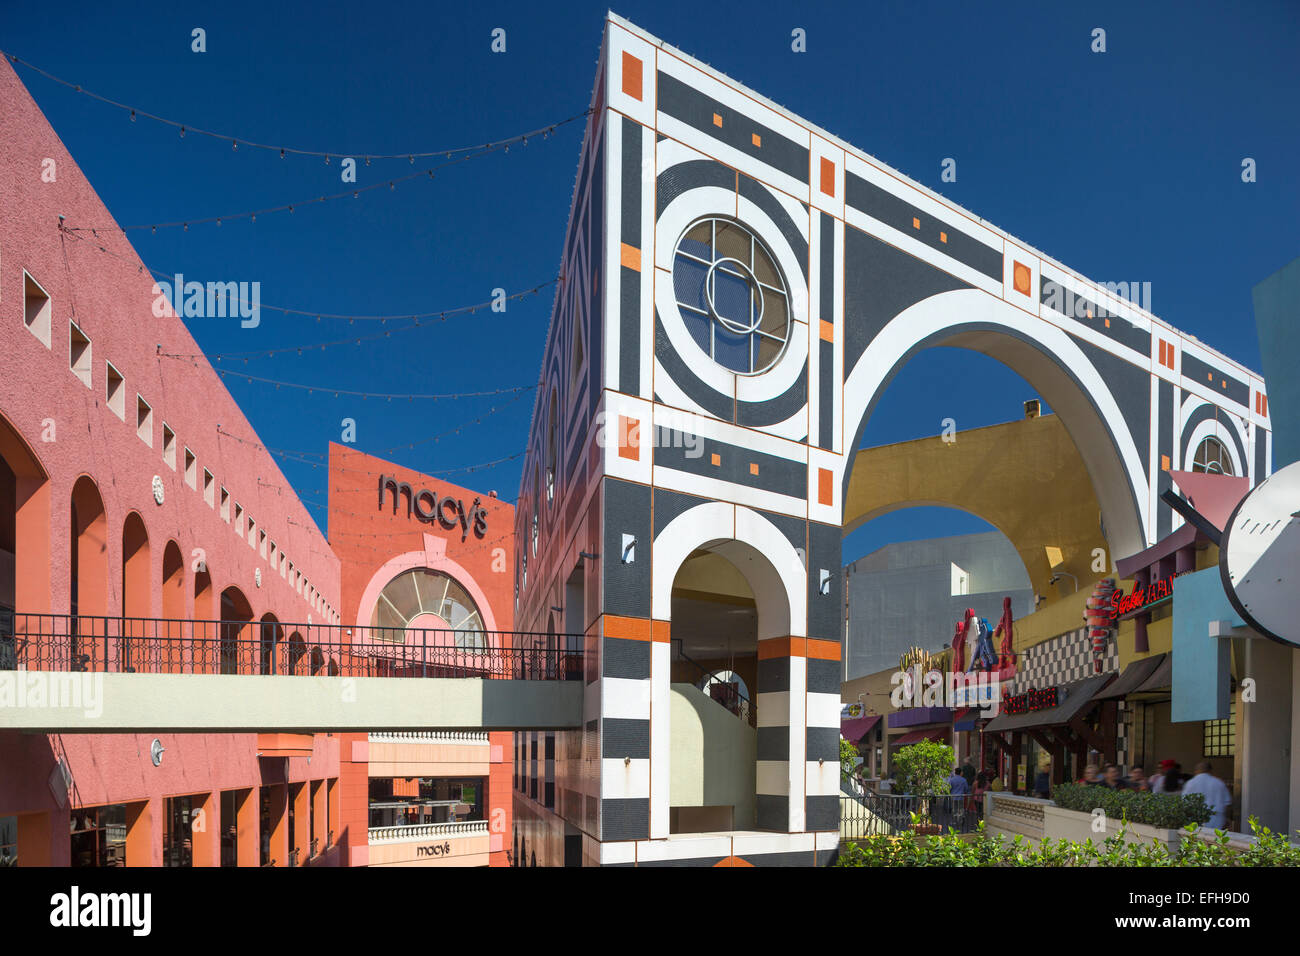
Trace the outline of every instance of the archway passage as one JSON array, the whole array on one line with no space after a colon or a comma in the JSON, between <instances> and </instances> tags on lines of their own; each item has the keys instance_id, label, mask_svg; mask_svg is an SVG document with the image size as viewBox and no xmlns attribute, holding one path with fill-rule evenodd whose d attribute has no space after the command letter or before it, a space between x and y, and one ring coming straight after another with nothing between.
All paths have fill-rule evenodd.
<instances>
[{"instance_id":1,"label":"archway passage","mask_svg":"<svg viewBox=\"0 0 1300 956\"><path fill-rule=\"evenodd\" d=\"M152 592L151 557L148 533L143 520L138 513L132 512L125 519L122 535L122 611L123 617L121 637L119 643L119 663L123 672L145 672L149 664L150 648L147 642L152 614Z\"/></svg>"},{"instance_id":2,"label":"archway passage","mask_svg":"<svg viewBox=\"0 0 1300 956\"><path fill-rule=\"evenodd\" d=\"M0 656L15 653L14 632L25 626L14 619L14 614L39 614L51 611L50 550L51 485L46 471L34 451L0 413L0 635L7 634L6 649L0 646Z\"/></svg>"},{"instance_id":3,"label":"archway passage","mask_svg":"<svg viewBox=\"0 0 1300 956\"><path fill-rule=\"evenodd\" d=\"M163 551L161 596L162 600L162 621L160 625L159 639L162 671L166 673L184 673L185 658L190 636L190 627L186 606L187 598L184 563L179 545L173 540L169 540Z\"/></svg>"},{"instance_id":4,"label":"archway passage","mask_svg":"<svg viewBox=\"0 0 1300 956\"><path fill-rule=\"evenodd\" d=\"M669 830L673 833L756 829L757 759L757 703L739 689L742 681L749 689L758 685L758 610L750 584L727 553L746 563L753 559L735 541L692 553L678 570L672 589L671 646L671 701L672 765ZM721 672L740 675L740 682L716 679Z\"/></svg>"},{"instance_id":5,"label":"archway passage","mask_svg":"<svg viewBox=\"0 0 1300 956\"><path fill-rule=\"evenodd\" d=\"M220 633L218 655L218 673L223 674L256 673L257 663L251 634L254 615L251 605L239 589L232 586L222 592L220 602Z\"/></svg>"}]
</instances>

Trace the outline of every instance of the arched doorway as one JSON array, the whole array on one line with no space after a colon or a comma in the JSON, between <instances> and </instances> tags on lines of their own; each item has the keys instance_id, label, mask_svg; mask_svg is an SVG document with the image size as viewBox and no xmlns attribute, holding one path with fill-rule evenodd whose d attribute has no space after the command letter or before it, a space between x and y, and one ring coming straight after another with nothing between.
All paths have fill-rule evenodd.
<instances>
[{"instance_id":1,"label":"arched doorway","mask_svg":"<svg viewBox=\"0 0 1300 956\"><path fill-rule=\"evenodd\" d=\"M154 662L147 641L152 623L152 581L150 543L144 521L137 512L127 514L122 533L122 630L119 645L119 665L123 672L146 672Z\"/></svg>"},{"instance_id":2,"label":"arched doorway","mask_svg":"<svg viewBox=\"0 0 1300 956\"><path fill-rule=\"evenodd\" d=\"M262 616L259 629L260 643L259 674L293 673L283 662L285 657L279 654L279 648L283 640L283 629L275 615L271 613L267 613Z\"/></svg>"},{"instance_id":3,"label":"arched doorway","mask_svg":"<svg viewBox=\"0 0 1300 956\"><path fill-rule=\"evenodd\" d=\"M109 633L106 626L109 584L108 557L108 526L104 506L95 482L88 476L82 476L75 482L70 498L71 533L70 538L70 612L72 616L72 666L76 669L102 670L107 664L108 649L104 641Z\"/></svg>"},{"instance_id":4,"label":"arched doorway","mask_svg":"<svg viewBox=\"0 0 1300 956\"><path fill-rule=\"evenodd\" d=\"M162 619L159 636L163 670L168 673L178 673L183 672L190 625L187 620L184 563L179 545L173 540L169 540L164 549L162 567Z\"/></svg>"},{"instance_id":5,"label":"arched doorway","mask_svg":"<svg viewBox=\"0 0 1300 956\"><path fill-rule=\"evenodd\" d=\"M223 674L256 673L256 665L251 637L251 626L254 616L250 603L238 588L231 586L222 591L220 602L220 642L218 662L218 673Z\"/></svg>"},{"instance_id":6,"label":"arched doorway","mask_svg":"<svg viewBox=\"0 0 1300 956\"><path fill-rule=\"evenodd\" d=\"M45 470L29 445L4 417L0 414L0 666L15 667L18 648L14 633L23 632L27 626L20 615L48 613L51 609L50 555L50 484Z\"/></svg>"},{"instance_id":7,"label":"arched doorway","mask_svg":"<svg viewBox=\"0 0 1300 956\"><path fill-rule=\"evenodd\" d=\"M668 782L650 789L648 830L652 840L678 832L737 829L802 830L806 804L789 796L804 792L807 761L818 758L823 734L791 735L791 728L806 724L805 696L790 693L809 667L808 655L828 656L807 639L806 571L794 541L766 516L741 506L712 501L689 508L670 520L657 535L652 560L651 610L654 622L668 621L668 647L652 639L650 719L647 724L653 778ZM755 696L746 702L704 694L699 680L723 669L746 675ZM822 795L825 787L820 779L808 781L808 794Z\"/></svg>"},{"instance_id":8,"label":"arched doorway","mask_svg":"<svg viewBox=\"0 0 1300 956\"><path fill-rule=\"evenodd\" d=\"M701 549L691 554L679 569L673 583L671 613L671 731L673 741L669 833L750 830L756 827L757 763L757 704L746 691L758 683L758 608L750 585L737 565L717 551ZM739 680L719 679L718 674L735 675Z\"/></svg>"},{"instance_id":9,"label":"arched doorway","mask_svg":"<svg viewBox=\"0 0 1300 956\"><path fill-rule=\"evenodd\" d=\"M484 614L469 587L445 571L424 567L410 567L389 578L380 588L374 588L390 571L386 568L377 573L362 602L362 609L373 600L365 634L372 665L380 676L477 676L485 673L493 666Z\"/></svg>"}]
</instances>

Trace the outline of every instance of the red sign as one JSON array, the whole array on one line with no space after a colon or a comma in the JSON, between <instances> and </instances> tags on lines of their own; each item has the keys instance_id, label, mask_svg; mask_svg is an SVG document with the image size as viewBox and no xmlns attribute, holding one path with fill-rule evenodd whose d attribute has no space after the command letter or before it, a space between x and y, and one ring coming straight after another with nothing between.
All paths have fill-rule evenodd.
<instances>
[{"instance_id":1,"label":"red sign","mask_svg":"<svg viewBox=\"0 0 1300 956\"><path fill-rule=\"evenodd\" d=\"M1151 584L1145 588L1135 588L1128 596L1119 591L1115 591L1112 599L1111 618L1115 619L1140 610L1148 606L1172 597L1174 575L1170 575Z\"/></svg>"},{"instance_id":2,"label":"red sign","mask_svg":"<svg viewBox=\"0 0 1300 956\"><path fill-rule=\"evenodd\" d=\"M1022 694L1006 697L1002 703L1001 708L1003 713L1015 715L1056 707L1060 702L1060 695L1056 686L1039 690L1032 688Z\"/></svg>"}]
</instances>

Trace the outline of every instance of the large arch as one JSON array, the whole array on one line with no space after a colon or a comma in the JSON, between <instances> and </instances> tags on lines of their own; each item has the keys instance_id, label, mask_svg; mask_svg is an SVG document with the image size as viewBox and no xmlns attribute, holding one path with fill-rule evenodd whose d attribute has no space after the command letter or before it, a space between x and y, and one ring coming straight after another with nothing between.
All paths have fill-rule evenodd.
<instances>
[{"instance_id":1,"label":"large arch","mask_svg":"<svg viewBox=\"0 0 1300 956\"><path fill-rule=\"evenodd\" d=\"M662 632L660 622L667 622L667 641L656 637L651 641L649 721L649 753L645 765L649 795L649 834L652 839L669 837L671 830L672 757L673 753L672 626L673 590L678 573L689 558L702 552L723 558L743 576L753 597L757 618L757 744L755 828L782 831L803 829L805 805L790 795L804 793L807 749L804 729L811 707L823 709L812 697L829 696L838 721L838 695L793 695L789 689L802 685L808 658L806 572L797 547L776 524L760 513L744 506L714 501L695 505L670 520L656 536L652 556L650 600L654 631ZM822 793L820 780L809 783L809 793ZM651 763L658 769L652 776L648 770Z\"/></svg>"},{"instance_id":2,"label":"large arch","mask_svg":"<svg viewBox=\"0 0 1300 956\"><path fill-rule=\"evenodd\" d=\"M121 669L128 671L143 671L147 668L149 649L147 644L153 612L153 579L151 571L151 551L147 528L140 515L132 510L123 522L121 582L123 623L119 651Z\"/></svg>"},{"instance_id":3,"label":"large arch","mask_svg":"<svg viewBox=\"0 0 1300 956\"><path fill-rule=\"evenodd\" d=\"M49 576L51 563L51 484L48 473L34 450L4 416L0 413L0 609L22 613L47 613L52 610L51 580Z\"/></svg>"},{"instance_id":4,"label":"large arch","mask_svg":"<svg viewBox=\"0 0 1300 956\"><path fill-rule=\"evenodd\" d=\"M250 603L238 587L231 586L222 591L220 599L219 645L216 656L217 672L223 674L247 674L256 673L256 664L252 648L251 632L254 613Z\"/></svg>"},{"instance_id":5,"label":"large arch","mask_svg":"<svg viewBox=\"0 0 1300 956\"><path fill-rule=\"evenodd\" d=\"M108 635L106 624L109 611L109 571L108 524L104 504L97 486L91 477L82 475L74 484L70 497L70 595L69 608L73 618L71 651L74 664L102 670L107 664L108 652L105 639Z\"/></svg>"},{"instance_id":6,"label":"large arch","mask_svg":"<svg viewBox=\"0 0 1300 956\"><path fill-rule=\"evenodd\" d=\"M161 596L162 612L160 653L162 658L164 672L181 673L184 669L186 648L189 642L189 628L184 561L180 547L176 541L169 539L164 547L161 572Z\"/></svg>"},{"instance_id":7,"label":"large arch","mask_svg":"<svg viewBox=\"0 0 1300 956\"><path fill-rule=\"evenodd\" d=\"M1105 379L1079 345L1065 332L977 289L958 289L931 296L902 311L878 332L845 379L844 402L846 449L856 450L868 418L891 380L911 358L924 349L939 346L966 348L995 358L1025 379L1059 415L1083 462L1099 504L1108 542L1116 554L1135 553L1147 545L1150 505L1145 451L1140 451L1126 423L1125 413ZM847 490L855 456L849 454L840 487Z\"/></svg>"}]
</instances>

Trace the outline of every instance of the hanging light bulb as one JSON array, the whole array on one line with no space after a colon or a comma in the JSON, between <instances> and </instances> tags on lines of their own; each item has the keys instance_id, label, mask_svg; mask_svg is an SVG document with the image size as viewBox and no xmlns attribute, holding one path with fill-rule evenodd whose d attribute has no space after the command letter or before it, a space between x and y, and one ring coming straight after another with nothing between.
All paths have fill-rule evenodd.
<instances>
[{"instance_id":1,"label":"hanging light bulb","mask_svg":"<svg viewBox=\"0 0 1300 956\"><path fill-rule=\"evenodd\" d=\"M185 135L186 129L184 125L180 126L179 134L182 139Z\"/></svg>"},{"instance_id":2,"label":"hanging light bulb","mask_svg":"<svg viewBox=\"0 0 1300 956\"><path fill-rule=\"evenodd\" d=\"M133 108L130 112L130 121L135 123L136 119L136 114Z\"/></svg>"}]
</instances>

